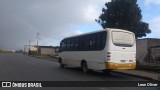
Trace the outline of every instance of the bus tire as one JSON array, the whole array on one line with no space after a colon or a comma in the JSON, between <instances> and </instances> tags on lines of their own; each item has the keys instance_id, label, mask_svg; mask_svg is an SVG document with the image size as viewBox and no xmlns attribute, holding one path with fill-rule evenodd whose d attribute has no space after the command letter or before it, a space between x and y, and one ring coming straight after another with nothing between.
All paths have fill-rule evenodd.
<instances>
[{"instance_id":1,"label":"bus tire","mask_svg":"<svg viewBox=\"0 0 160 90\"><path fill-rule=\"evenodd\" d=\"M63 65L61 58L59 61L61 69L62 68L64 68L64 63Z\"/></svg>"},{"instance_id":2,"label":"bus tire","mask_svg":"<svg viewBox=\"0 0 160 90\"><path fill-rule=\"evenodd\" d=\"M89 72L88 71L88 67L86 62L82 62L81 67L82 71L85 73Z\"/></svg>"}]
</instances>

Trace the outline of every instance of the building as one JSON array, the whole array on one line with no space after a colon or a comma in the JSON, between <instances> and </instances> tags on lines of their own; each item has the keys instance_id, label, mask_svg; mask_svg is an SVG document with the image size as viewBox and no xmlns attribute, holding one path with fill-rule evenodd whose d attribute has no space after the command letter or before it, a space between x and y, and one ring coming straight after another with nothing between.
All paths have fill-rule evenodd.
<instances>
[{"instance_id":1,"label":"building","mask_svg":"<svg viewBox=\"0 0 160 90\"><path fill-rule=\"evenodd\" d=\"M136 42L136 49L137 47L136 51L138 52L136 52L137 64L145 66L143 65L153 65L160 66L160 39L150 38L146 38L144 39L138 39Z\"/></svg>"},{"instance_id":2,"label":"building","mask_svg":"<svg viewBox=\"0 0 160 90\"><path fill-rule=\"evenodd\" d=\"M57 56L59 51L59 46L38 46L38 54L45 55ZM36 45L35 47L37 47Z\"/></svg>"},{"instance_id":3,"label":"building","mask_svg":"<svg viewBox=\"0 0 160 90\"><path fill-rule=\"evenodd\" d=\"M37 54L37 48L36 47L32 47L30 48L29 49L28 54L31 55Z\"/></svg>"}]
</instances>

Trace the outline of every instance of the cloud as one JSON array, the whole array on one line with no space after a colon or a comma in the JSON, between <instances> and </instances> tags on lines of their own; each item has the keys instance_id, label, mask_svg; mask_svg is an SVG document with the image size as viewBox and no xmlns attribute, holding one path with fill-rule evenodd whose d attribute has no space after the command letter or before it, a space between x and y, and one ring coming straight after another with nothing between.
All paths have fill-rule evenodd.
<instances>
[{"instance_id":1,"label":"cloud","mask_svg":"<svg viewBox=\"0 0 160 90\"><path fill-rule=\"evenodd\" d=\"M158 16L157 16L149 20L146 21L149 22L150 29L152 30L151 34L149 35L153 37L151 38L160 38L159 34L160 32L160 15Z\"/></svg>"},{"instance_id":2,"label":"cloud","mask_svg":"<svg viewBox=\"0 0 160 90\"><path fill-rule=\"evenodd\" d=\"M156 5L160 5L160 0L144 0L144 4L147 5L151 5L152 4Z\"/></svg>"},{"instance_id":3,"label":"cloud","mask_svg":"<svg viewBox=\"0 0 160 90\"><path fill-rule=\"evenodd\" d=\"M95 22L94 19L95 19L100 15L102 7L104 7L104 4L111 0L78 0L80 1L74 0L0 0L0 14L1 12L0 19L0 48L13 49L18 49L23 48L23 45L28 44L28 40L36 41L36 35L39 31L40 35L40 39L41 37L40 44L43 45L51 45L49 44L56 45L63 38L66 36L82 33L83 33L80 29L76 30L73 29L76 25L87 24ZM32 42L35 43L36 45L36 42Z\"/></svg>"},{"instance_id":4,"label":"cloud","mask_svg":"<svg viewBox=\"0 0 160 90\"><path fill-rule=\"evenodd\" d=\"M96 8L97 7L89 6L85 8L84 11L84 19L86 19L88 21L92 21L92 22L97 18L99 14Z\"/></svg>"}]
</instances>

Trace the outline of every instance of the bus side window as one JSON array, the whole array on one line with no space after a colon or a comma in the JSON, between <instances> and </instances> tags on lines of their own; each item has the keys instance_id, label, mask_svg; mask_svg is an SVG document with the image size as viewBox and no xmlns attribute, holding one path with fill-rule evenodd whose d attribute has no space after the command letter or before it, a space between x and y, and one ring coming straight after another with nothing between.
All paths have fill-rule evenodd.
<instances>
[{"instance_id":1,"label":"bus side window","mask_svg":"<svg viewBox=\"0 0 160 90\"><path fill-rule=\"evenodd\" d=\"M65 51L65 49L66 45L64 41L62 41L60 45L60 49L59 52Z\"/></svg>"},{"instance_id":2,"label":"bus side window","mask_svg":"<svg viewBox=\"0 0 160 90\"><path fill-rule=\"evenodd\" d=\"M89 49L89 35L87 35L85 36L84 45L84 51L88 51Z\"/></svg>"},{"instance_id":3,"label":"bus side window","mask_svg":"<svg viewBox=\"0 0 160 90\"><path fill-rule=\"evenodd\" d=\"M75 46L75 51L79 50L78 49L78 45L79 47L78 42L79 44L79 38L77 38L75 39L74 48Z\"/></svg>"},{"instance_id":4,"label":"bus side window","mask_svg":"<svg viewBox=\"0 0 160 90\"><path fill-rule=\"evenodd\" d=\"M80 36L79 39L79 51L83 51L84 49L84 38L83 37L85 36Z\"/></svg>"},{"instance_id":5,"label":"bus side window","mask_svg":"<svg viewBox=\"0 0 160 90\"><path fill-rule=\"evenodd\" d=\"M70 46L70 51L74 51L74 39L71 39Z\"/></svg>"},{"instance_id":6,"label":"bus side window","mask_svg":"<svg viewBox=\"0 0 160 90\"><path fill-rule=\"evenodd\" d=\"M69 51L70 49L70 40L67 40L67 46L66 51Z\"/></svg>"},{"instance_id":7,"label":"bus side window","mask_svg":"<svg viewBox=\"0 0 160 90\"><path fill-rule=\"evenodd\" d=\"M76 41L75 37L73 40L74 40L74 46L73 51L76 51L75 47Z\"/></svg>"},{"instance_id":8,"label":"bus side window","mask_svg":"<svg viewBox=\"0 0 160 90\"><path fill-rule=\"evenodd\" d=\"M106 41L106 32L102 32L101 35L101 50L105 47Z\"/></svg>"},{"instance_id":9,"label":"bus side window","mask_svg":"<svg viewBox=\"0 0 160 90\"><path fill-rule=\"evenodd\" d=\"M91 52L92 50L96 50L96 34L91 34L90 37L89 44Z\"/></svg>"},{"instance_id":10,"label":"bus side window","mask_svg":"<svg viewBox=\"0 0 160 90\"><path fill-rule=\"evenodd\" d=\"M97 43L96 42L97 46L96 44L96 50L100 50L101 48L101 34L99 32L96 36L98 37L96 38L97 40L96 39Z\"/></svg>"}]
</instances>

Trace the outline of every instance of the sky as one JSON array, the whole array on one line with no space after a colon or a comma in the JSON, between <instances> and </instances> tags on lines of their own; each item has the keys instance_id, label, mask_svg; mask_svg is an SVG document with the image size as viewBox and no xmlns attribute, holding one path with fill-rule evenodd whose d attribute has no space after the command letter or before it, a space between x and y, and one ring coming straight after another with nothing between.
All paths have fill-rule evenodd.
<instances>
[{"instance_id":1,"label":"sky","mask_svg":"<svg viewBox=\"0 0 160 90\"><path fill-rule=\"evenodd\" d=\"M111 0L0 0L0 47L1 49L10 50L19 50L24 48L24 45L28 45L30 40L31 41L31 45L36 45L37 35L37 33L41 33L39 35L39 45L52 46L58 46L61 40L65 37L83 33L90 32L98 30L101 30L102 28L99 24L95 22L95 19L97 19L101 13L102 8L106 7L105 6L104 4ZM147 35L147 37L142 37L145 38L160 38L160 0L138 0L138 4L142 11L143 21L149 23L149 26L152 31L152 33Z\"/></svg>"}]
</instances>

